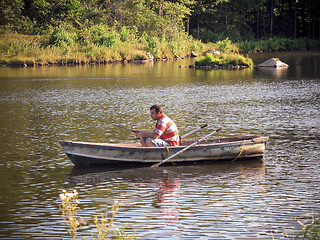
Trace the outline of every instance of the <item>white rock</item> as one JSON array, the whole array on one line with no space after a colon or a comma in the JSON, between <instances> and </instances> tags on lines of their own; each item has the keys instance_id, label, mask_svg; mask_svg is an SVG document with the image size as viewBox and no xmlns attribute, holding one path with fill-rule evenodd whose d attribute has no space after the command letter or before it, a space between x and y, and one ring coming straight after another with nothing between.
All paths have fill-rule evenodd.
<instances>
[{"instance_id":1,"label":"white rock","mask_svg":"<svg viewBox=\"0 0 320 240\"><path fill-rule=\"evenodd\" d=\"M260 67L267 67L284 68L288 68L289 66L289 65L283 62L278 59L274 58L270 58L272 59L269 59L262 63L257 66Z\"/></svg>"}]
</instances>

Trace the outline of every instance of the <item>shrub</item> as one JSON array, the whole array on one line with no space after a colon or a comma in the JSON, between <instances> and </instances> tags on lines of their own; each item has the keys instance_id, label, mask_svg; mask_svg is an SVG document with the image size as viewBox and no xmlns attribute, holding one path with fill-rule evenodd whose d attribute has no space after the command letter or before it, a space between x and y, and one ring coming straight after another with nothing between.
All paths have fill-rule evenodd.
<instances>
[{"instance_id":1,"label":"shrub","mask_svg":"<svg viewBox=\"0 0 320 240\"><path fill-rule=\"evenodd\" d=\"M126 28L128 27L123 26L125 27L123 27L119 30L120 38L121 41L124 42L128 40L130 33L128 29Z\"/></svg>"},{"instance_id":2,"label":"shrub","mask_svg":"<svg viewBox=\"0 0 320 240\"><path fill-rule=\"evenodd\" d=\"M232 48L232 44L231 40L228 39L230 38L227 38L221 41L218 41L216 44L219 51L224 52L227 50L233 49Z\"/></svg>"},{"instance_id":3,"label":"shrub","mask_svg":"<svg viewBox=\"0 0 320 240\"><path fill-rule=\"evenodd\" d=\"M214 55L210 53L205 56L198 58L198 59L195 63L196 66L212 66L217 65L226 66L231 64L234 65L238 65L253 66L253 62L251 58L247 58L242 55L238 54L231 54L233 53L218 55Z\"/></svg>"},{"instance_id":4,"label":"shrub","mask_svg":"<svg viewBox=\"0 0 320 240\"><path fill-rule=\"evenodd\" d=\"M115 31L113 29L109 30L108 31L107 27L101 24L97 25L95 25L91 27L90 32L92 42L97 45L100 46L110 47L115 46L119 38L119 34Z\"/></svg>"},{"instance_id":5,"label":"shrub","mask_svg":"<svg viewBox=\"0 0 320 240\"><path fill-rule=\"evenodd\" d=\"M72 28L72 27L65 25L61 25L63 26L56 27L50 35L49 38L49 45L61 47L64 47L69 46L74 44L77 35Z\"/></svg>"},{"instance_id":6,"label":"shrub","mask_svg":"<svg viewBox=\"0 0 320 240\"><path fill-rule=\"evenodd\" d=\"M158 58L160 53L160 46L159 39L155 37L149 38L151 37L146 37L146 38L148 45L148 51L152 53L154 57Z\"/></svg>"},{"instance_id":7,"label":"shrub","mask_svg":"<svg viewBox=\"0 0 320 240\"><path fill-rule=\"evenodd\" d=\"M172 53L176 56L177 56L177 52L178 48L176 43L174 42L170 42L169 45L170 48Z\"/></svg>"}]
</instances>

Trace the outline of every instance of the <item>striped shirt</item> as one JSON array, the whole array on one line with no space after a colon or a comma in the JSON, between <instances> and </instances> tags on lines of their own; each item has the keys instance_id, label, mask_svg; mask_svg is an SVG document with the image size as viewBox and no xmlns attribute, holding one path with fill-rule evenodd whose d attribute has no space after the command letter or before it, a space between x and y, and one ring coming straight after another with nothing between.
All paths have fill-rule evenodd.
<instances>
[{"instance_id":1,"label":"striped shirt","mask_svg":"<svg viewBox=\"0 0 320 240\"><path fill-rule=\"evenodd\" d=\"M156 123L155 128L153 132L162 139L171 144L169 145L175 146L179 146L179 136L177 127L175 123L168 117L164 114L162 114L160 118Z\"/></svg>"}]
</instances>

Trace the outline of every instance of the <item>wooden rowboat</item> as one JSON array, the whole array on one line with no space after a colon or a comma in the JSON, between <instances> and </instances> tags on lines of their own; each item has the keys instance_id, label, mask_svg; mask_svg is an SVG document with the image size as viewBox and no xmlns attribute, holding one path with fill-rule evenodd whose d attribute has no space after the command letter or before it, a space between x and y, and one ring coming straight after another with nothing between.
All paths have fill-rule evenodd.
<instances>
[{"instance_id":1,"label":"wooden rowboat","mask_svg":"<svg viewBox=\"0 0 320 240\"><path fill-rule=\"evenodd\" d=\"M179 147L156 147L152 148L148 147L141 147L140 144L121 144L99 143L68 141L59 141L69 159L77 166L102 165L121 163L136 163L151 164L158 163L169 157L192 143L192 141L183 141ZM192 162L199 161L230 160L245 158L255 158L264 156L265 148L268 137L250 135L246 136L213 139L200 141L197 145L182 153L169 161L176 162Z\"/></svg>"}]
</instances>

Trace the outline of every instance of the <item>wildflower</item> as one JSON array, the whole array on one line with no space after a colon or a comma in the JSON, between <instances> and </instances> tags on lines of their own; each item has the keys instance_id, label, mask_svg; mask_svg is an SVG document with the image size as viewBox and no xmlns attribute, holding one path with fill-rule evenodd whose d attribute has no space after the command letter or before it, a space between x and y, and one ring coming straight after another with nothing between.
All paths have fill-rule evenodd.
<instances>
[{"instance_id":1,"label":"wildflower","mask_svg":"<svg viewBox=\"0 0 320 240\"><path fill-rule=\"evenodd\" d=\"M76 197L78 196L78 193L76 189L74 189L73 192L73 196Z\"/></svg>"},{"instance_id":2,"label":"wildflower","mask_svg":"<svg viewBox=\"0 0 320 240\"><path fill-rule=\"evenodd\" d=\"M73 193L66 193L66 196L69 198L73 198Z\"/></svg>"},{"instance_id":3,"label":"wildflower","mask_svg":"<svg viewBox=\"0 0 320 240\"><path fill-rule=\"evenodd\" d=\"M64 193L61 193L59 196L62 201L65 201L66 199L66 197Z\"/></svg>"},{"instance_id":4,"label":"wildflower","mask_svg":"<svg viewBox=\"0 0 320 240\"><path fill-rule=\"evenodd\" d=\"M81 230L82 226L86 225L86 223L78 214L78 209L79 211L78 204L81 202L77 199L79 194L75 188L72 192L67 192L66 190L62 190L62 192L59 196L62 201L61 210L62 208L62 216L68 228L68 231L74 240L77 239L77 230L79 226ZM114 223L115 216L119 209L119 206L124 206L119 201L115 200L112 206L112 214L111 218L108 218L108 214L106 212L106 217L99 219L95 216L95 224L97 228L98 232L97 239L109 239L108 237L111 233L119 239L135 239L134 235L132 235L132 238L124 232L124 226L122 230L121 230L116 227ZM126 237L129 236L129 238Z\"/></svg>"}]
</instances>

